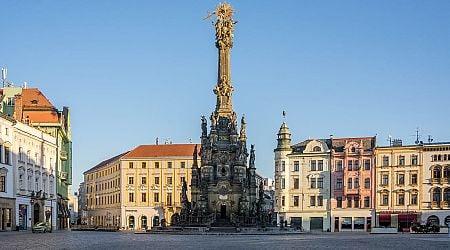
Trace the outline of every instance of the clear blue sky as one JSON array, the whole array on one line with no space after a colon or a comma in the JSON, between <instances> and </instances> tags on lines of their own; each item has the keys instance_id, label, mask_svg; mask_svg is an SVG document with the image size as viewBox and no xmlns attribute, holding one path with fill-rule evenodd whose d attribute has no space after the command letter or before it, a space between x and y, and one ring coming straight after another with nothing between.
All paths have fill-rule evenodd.
<instances>
[{"instance_id":1,"label":"clear blue sky","mask_svg":"<svg viewBox=\"0 0 450 250\"><path fill-rule=\"evenodd\" d=\"M234 87L234 108L239 115L246 113L249 143L256 144L256 162L259 172L267 176L273 176L273 150L276 145L276 134L282 122L282 110L287 110L287 121L293 135L293 143L310 138L370 136L378 135L378 145L386 145L388 134L412 144L417 126L425 141L429 134L437 141L450 141L450 66L450 0L421 1L403 0L370 1L350 0L312 1L229 1L236 9L235 43L232 52L232 79ZM162 141L169 136L174 143L199 142L201 114L211 114L215 106L215 97L212 91L216 77L217 52L214 43L214 30L210 22L202 19L219 1L44 1L1 1L0 21L1 27L0 64L9 67L9 79L18 84L27 80L29 87L39 87L59 109L65 105L71 107L73 139L74 192L82 178L82 173L102 160L143 144L153 144L157 136Z\"/></svg>"}]
</instances>

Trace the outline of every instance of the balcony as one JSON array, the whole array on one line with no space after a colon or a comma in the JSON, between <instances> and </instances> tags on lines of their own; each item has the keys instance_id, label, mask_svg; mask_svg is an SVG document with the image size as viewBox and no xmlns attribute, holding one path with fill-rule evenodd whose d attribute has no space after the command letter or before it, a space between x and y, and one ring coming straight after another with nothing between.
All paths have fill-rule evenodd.
<instances>
[{"instance_id":1,"label":"balcony","mask_svg":"<svg viewBox=\"0 0 450 250\"><path fill-rule=\"evenodd\" d=\"M60 154L60 159L63 161L67 161L68 159L68 155L67 151L61 151Z\"/></svg>"},{"instance_id":2,"label":"balcony","mask_svg":"<svg viewBox=\"0 0 450 250\"><path fill-rule=\"evenodd\" d=\"M431 181L432 184L440 184L440 180L441 182L440 178L432 178Z\"/></svg>"}]
</instances>

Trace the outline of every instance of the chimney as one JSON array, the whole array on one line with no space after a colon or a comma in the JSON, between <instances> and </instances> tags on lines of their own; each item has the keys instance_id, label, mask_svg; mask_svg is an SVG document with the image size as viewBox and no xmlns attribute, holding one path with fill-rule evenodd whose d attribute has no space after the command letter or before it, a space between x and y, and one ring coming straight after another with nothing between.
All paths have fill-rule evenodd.
<instances>
[{"instance_id":1,"label":"chimney","mask_svg":"<svg viewBox=\"0 0 450 250\"><path fill-rule=\"evenodd\" d=\"M14 115L13 114L14 119L15 119L21 122L22 122L23 110L23 104L22 95L15 95L14 100L15 98Z\"/></svg>"}]
</instances>

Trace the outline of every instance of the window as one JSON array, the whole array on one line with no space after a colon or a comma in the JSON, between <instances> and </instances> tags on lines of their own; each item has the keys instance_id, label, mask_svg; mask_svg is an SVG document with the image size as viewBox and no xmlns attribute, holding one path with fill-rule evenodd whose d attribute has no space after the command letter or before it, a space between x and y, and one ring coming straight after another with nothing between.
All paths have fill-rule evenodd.
<instances>
[{"instance_id":1,"label":"window","mask_svg":"<svg viewBox=\"0 0 450 250\"><path fill-rule=\"evenodd\" d=\"M129 167L131 170L134 166L133 167L133 162L129 162Z\"/></svg>"},{"instance_id":2,"label":"window","mask_svg":"<svg viewBox=\"0 0 450 250\"><path fill-rule=\"evenodd\" d=\"M159 162L155 162L154 165L154 166L157 170L159 167Z\"/></svg>"},{"instance_id":3,"label":"window","mask_svg":"<svg viewBox=\"0 0 450 250\"><path fill-rule=\"evenodd\" d=\"M383 165L381 166L389 166L389 157L387 156L383 156Z\"/></svg>"},{"instance_id":4,"label":"window","mask_svg":"<svg viewBox=\"0 0 450 250\"><path fill-rule=\"evenodd\" d=\"M6 192L6 176L0 176L0 192Z\"/></svg>"},{"instance_id":5,"label":"window","mask_svg":"<svg viewBox=\"0 0 450 250\"><path fill-rule=\"evenodd\" d=\"M355 160L354 165L354 170L359 170L360 167L359 160Z\"/></svg>"},{"instance_id":6,"label":"window","mask_svg":"<svg viewBox=\"0 0 450 250\"><path fill-rule=\"evenodd\" d=\"M342 208L342 197L336 197L337 204L337 208Z\"/></svg>"},{"instance_id":7,"label":"window","mask_svg":"<svg viewBox=\"0 0 450 250\"><path fill-rule=\"evenodd\" d=\"M433 178L441 178L441 168L439 167L434 167L433 170Z\"/></svg>"},{"instance_id":8,"label":"window","mask_svg":"<svg viewBox=\"0 0 450 250\"><path fill-rule=\"evenodd\" d=\"M348 178L348 184L347 189L352 189L352 178Z\"/></svg>"},{"instance_id":9,"label":"window","mask_svg":"<svg viewBox=\"0 0 450 250\"><path fill-rule=\"evenodd\" d=\"M172 177L167 177L167 185L172 185Z\"/></svg>"},{"instance_id":10,"label":"window","mask_svg":"<svg viewBox=\"0 0 450 250\"><path fill-rule=\"evenodd\" d=\"M316 178L311 178L311 188L316 188L317 186L316 182Z\"/></svg>"},{"instance_id":11,"label":"window","mask_svg":"<svg viewBox=\"0 0 450 250\"><path fill-rule=\"evenodd\" d=\"M403 205L405 204L404 199L405 198L404 195L405 197L404 193L399 193L398 196L398 205Z\"/></svg>"},{"instance_id":12,"label":"window","mask_svg":"<svg viewBox=\"0 0 450 250\"><path fill-rule=\"evenodd\" d=\"M316 160L311 160L311 171L316 171Z\"/></svg>"},{"instance_id":13,"label":"window","mask_svg":"<svg viewBox=\"0 0 450 250\"><path fill-rule=\"evenodd\" d=\"M418 194L416 193L412 193L411 195L411 199L410 204L413 205L417 205L418 203Z\"/></svg>"},{"instance_id":14,"label":"window","mask_svg":"<svg viewBox=\"0 0 450 250\"><path fill-rule=\"evenodd\" d=\"M337 178L336 181L336 190L342 190L343 188L343 179L341 178Z\"/></svg>"},{"instance_id":15,"label":"window","mask_svg":"<svg viewBox=\"0 0 450 250\"><path fill-rule=\"evenodd\" d=\"M371 166L371 162L368 158L367 160L364 160L364 170L370 170Z\"/></svg>"},{"instance_id":16,"label":"window","mask_svg":"<svg viewBox=\"0 0 450 250\"><path fill-rule=\"evenodd\" d=\"M145 169L147 165L146 162L142 162L141 165L142 168Z\"/></svg>"},{"instance_id":17,"label":"window","mask_svg":"<svg viewBox=\"0 0 450 250\"><path fill-rule=\"evenodd\" d=\"M347 206L348 208L352 208L352 197L347 197Z\"/></svg>"},{"instance_id":18,"label":"window","mask_svg":"<svg viewBox=\"0 0 450 250\"><path fill-rule=\"evenodd\" d=\"M285 189L285 178L283 178L282 177L281 182L282 189Z\"/></svg>"},{"instance_id":19,"label":"window","mask_svg":"<svg viewBox=\"0 0 450 250\"><path fill-rule=\"evenodd\" d=\"M310 199L310 206L315 206L316 205L315 202L315 196L311 196Z\"/></svg>"},{"instance_id":20,"label":"window","mask_svg":"<svg viewBox=\"0 0 450 250\"><path fill-rule=\"evenodd\" d=\"M364 197L364 206L365 208L369 208L370 206L370 197Z\"/></svg>"},{"instance_id":21,"label":"window","mask_svg":"<svg viewBox=\"0 0 450 250\"><path fill-rule=\"evenodd\" d=\"M366 189L370 189L370 178L365 178L364 183L364 188Z\"/></svg>"},{"instance_id":22,"label":"window","mask_svg":"<svg viewBox=\"0 0 450 250\"><path fill-rule=\"evenodd\" d=\"M293 179L294 185L294 189L299 189L299 178L295 178Z\"/></svg>"},{"instance_id":23,"label":"window","mask_svg":"<svg viewBox=\"0 0 450 250\"><path fill-rule=\"evenodd\" d=\"M10 148L5 146L4 149L5 150L4 155L4 159L5 157L4 163L8 165L11 165L10 158Z\"/></svg>"},{"instance_id":24,"label":"window","mask_svg":"<svg viewBox=\"0 0 450 250\"><path fill-rule=\"evenodd\" d=\"M18 151L19 158L19 162L24 162L24 157L23 148L21 147L19 147L19 153Z\"/></svg>"},{"instance_id":25,"label":"window","mask_svg":"<svg viewBox=\"0 0 450 250\"><path fill-rule=\"evenodd\" d=\"M185 182L185 177L183 176L184 177L180 177L180 182L181 184Z\"/></svg>"},{"instance_id":26,"label":"window","mask_svg":"<svg viewBox=\"0 0 450 250\"><path fill-rule=\"evenodd\" d=\"M317 202L318 204L316 205L320 206L323 206L323 196L318 196L317 198Z\"/></svg>"},{"instance_id":27,"label":"window","mask_svg":"<svg viewBox=\"0 0 450 250\"><path fill-rule=\"evenodd\" d=\"M354 170L353 169L353 161L352 160L348 160L347 166L347 170L350 171Z\"/></svg>"},{"instance_id":28,"label":"window","mask_svg":"<svg viewBox=\"0 0 450 250\"><path fill-rule=\"evenodd\" d=\"M355 178L354 181L354 187L355 189L359 188L359 178Z\"/></svg>"},{"instance_id":29,"label":"window","mask_svg":"<svg viewBox=\"0 0 450 250\"><path fill-rule=\"evenodd\" d=\"M319 188L323 188L323 177L319 177L317 180L317 187Z\"/></svg>"},{"instance_id":30,"label":"window","mask_svg":"<svg viewBox=\"0 0 450 250\"><path fill-rule=\"evenodd\" d=\"M399 164L400 166L404 166L405 164L405 156L399 156Z\"/></svg>"},{"instance_id":31,"label":"window","mask_svg":"<svg viewBox=\"0 0 450 250\"><path fill-rule=\"evenodd\" d=\"M294 161L294 171L297 171L295 172L299 171L299 161Z\"/></svg>"},{"instance_id":32,"label":"window","mask_svg":"<svg viewBox=\"0 0 450 250\"><path fill-rule=\"evenodd\" d=\"M384 186L387 186L389 183L389 178L388 174L383 174L382 177L382 183L380 183Z\"/></svg>"},{"instance_id":33,"label":"window","mask_svg":"<svg viewBox=\"0 0 450 250\"><path fill-rule=\"evenodd\" d=\"M354 199L354 206L355 208L359 208L359 196L355 196Z\"/></svg>"},{"instance_id":34,"label":"window","mask_svg":"<svg viewBox=\"0 0 450 250\"><path fill-rule=\"evenodd\" d=\"M323 171L323 160L318 160L318 171Z\"/></svg>"},{"instance_id":35,"label":"window","mask_svg":"<svg viewBox=\"0 0 450 250\"><path fill-rule=\"evenodd\" d=\"M168 162L167 165L167 166L169 169L172 168L172 162Z\"/></svg>"},{"instance_id":36,"label":"window","mask_svg":"<svg viewBox=\"0 0 450 250\"><path fill-rule=\"evenodd\" d=\"M129 185L133 185L134 183L134 177L129 177L128 180Z\"/></svg>"},{"instance_id":37,"label":"window","mask_svg":"<svg viewBox=\"0 0 450 250\"><path fill-rule=\"evenodd\" d=\"M146 196L147 198L146 193L142 193L141 196L142 199L141 200L142 202L146 202Z\"/></svg>"},{"instance_id":38,"label":"window","mask_svg":"<svg viewBox=\"0 0 450 250\"><path fill-rule=\"evenodd\" d=\"M341 227L343 229L350 229L351 231L352 227L352 217L343 217L343 219Z\"/></svg>"},{"instance_id":39,"label":"window","mask_svg":"<svg viewBox=\"0 0 450 250\"><path fill-rule=\"evenodd\" d=\"M160 180L159 182L160 178L159 176L156 177L154 177L154 179L155 185L159 185L159 184Z\"/></svg>"},{"instance_id":40,"label":"window","mask_svg":"<svg viewBox=\"0 0 450 250\"><path fill-rule=\"evenodd\" d=\"M171 206L172 204L172 193L167 193L167 204L165 205Z\"/></svg>"},{"instance_id":41,"label":"window","mask_svg":"<svg viewBox=\"0 0 450 250\"><path fill-rule=\"evenodd\" d=\"M297 207L299 206L299 196L295 196L293 197L294 199L294 206Z\"/></svg>"},{"instance_id":42,"label":"window","mask_svg":"<svg viewBox=\"0 0 450 250\"><path fill-rule=\"evenodd\" d=\"M398 185L404 185L404 174L398 174Z\"/></svg>"},{"instance_id":43,"label":"window","mask_svg":"<svg viewBox=\"0 0 450 250\"><path fill-rule=\"evenodd\" d=\"M129 202L134 202L134 193L129 193Z\"/></svg>"},{"instance_id":44,"label":"window","mask_svg":"<svg viewBox=\"0 0 450 250\"><path fill-rule=\"evenodd\" d=\"M316 146L313 148L313 152L321 152L321 147L320 146Z\"/></svg>"},{"instance_id":45,"label":"window","mask_svg":"<svg viewBox=\"0 0 450 250\"><path fill-rule=\"evenodd\" d=\"M411 158L411 165L418 165L418 156L416 155L412 155Z\"/></svg>"},{"instance_id":46,"label":"window","mask_svg":"<svg viewBox=\"0 0 450 250\"><path fill-rule=\"evenodd\" d=\"M285 171L285 165L286 165L285 161L283 161L281 162L282 166L281 164L282 171Z\"/></svg>"},{"instance_id":47,"label":"window","mask_svg":"<svg viewBox=\"0 0 450 250\"><path fill-rule=\"evenodd\" d=\"M14 97L8 97L7 100L7 105L10 106L14 106L15 105L15 101Z\"/></svg>"},{"instance_id":48,"label":"window","mask_svg":"<svg viewBox=\"0 0 450 250\"><path fill-rule=\"evenodd\" d=\"M415 174L411 174L411 184L413 185L417 185L417 174L413 173Z\"/></svg>"},{"instance_id":49,"label":"window","mask_svg":"<svg viewBox=\"0 0 450 250\"><path fill-rule=\"evenodd\" d=\"M145 185L146 183L147 185L147 181L146 177L141 177L141 184Z\"/></svg>"},{"instance_id":50,"label":"window","mask_svg":"<svg viewBox=\"0 0 450 250\"><path fill-rule=\"evenodd\" d=\"M382 194L382 205L383 205L387 206L389 202L389 199L388 194Z\"/></svg>"},{"instance_id":51,"label":"window","mask_svg":"<svg viewBox=\"0 0 450 250\"><path fill-rule=\"evenodd\" d=\"M183 161L182 163L181 161L180 168L185 168L186 164L187 163Z\"/></svg>"},{"instance_id":52,"label":"window","mask_svg":"<svg viewBox=\"0 0 450 250\"><path fill-rule=\"evenodd\" d=\"M154 193L154 201L155 203L159 203L159 193Z\"/></svg>"},{"instance_id":53,"label":"window","mask_svg":"<svg viewBox=\"0 0 450 250\"><path fill-rule=\"evenodd\" d=\"M281 206L285 206L285 196L282 196L281 202Z\"/></svg>"},{"instance_id":54,"label":"window","mask_svg":"<svg viewBox=\"0 0 450 250\"><path fill-rule=\"evenodd\" d=\"M334 163L336 163L336 170L337 172L341 172L342 171L342 167L343 163L342 165L342 160L338 160Z\"/></svg>"}]
</instances>

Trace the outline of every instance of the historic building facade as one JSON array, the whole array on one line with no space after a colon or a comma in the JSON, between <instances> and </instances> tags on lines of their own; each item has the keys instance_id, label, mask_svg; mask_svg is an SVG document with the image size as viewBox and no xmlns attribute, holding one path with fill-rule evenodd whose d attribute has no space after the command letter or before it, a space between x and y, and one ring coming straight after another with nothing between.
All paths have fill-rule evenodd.
<instances>
[{"instance_id":1,"label":"historic building facade","mask_svg":"<svg viewBox=\"0 0 450 250\"><path fill-rule=\"evenodd\" d=\"M443 227L448 227L450 220L450 143L431 143L429 144L424 144L423 149L423 164L424 166L422 174L421 186L422 190L422 197L421 201L422 207L422 212L421 221L429 221L433 224L439 225Z\"/></svg>"},{"instance_id":2,"label":"historic building facade","mask_svg":"<svg viewBox=\"0 0 450 250\"><path fill-rule=\"evenodd\" d=\"M8 231L15 230L16 222L15 218L16 214L15 196L15 192L14 188L15 184L14 174L15 170L15 166L12 159L13 155L12 151L13 145L13 126L16 122L9 117L0 113L0 231Z\"/></svg>"},{"instance_id":3,"label":"historic building facade","mask_svg":"<svg viewBox=\"0 0 450 250\"><path fill-rule=\"evenodd\" d=\"M94 227L97 226L113 226L120 227L121 223L121 169L120 160L128 151L103 161L84 173L84 185L80 188L80 192L85 200L82 202L81 213L81 223L87 225Z\"/></svg>"},{"instance_id":4,"label":"historic building facade","mask_svg":"<svg viewBox=\"0 0 450 250\"><path fill-rule=\"evenodd\" d=\"M169 225L173 224L173 216L180 213L182 208L181 197L183 183L191 183L191 166L198 165L199 162L194 162L192 156L197 144L164 144L162 145L143 145L139 146L123 156L120 161L121 171L121 219L121 227L125 229L134 230L151 228L162 224ZM192 198L188 193L188 199Z\"/></svg>"},{"instance_id":5,"label":"historic building facade","mask_svg":"<svg viewBox=\"0 0 450 250\"><path fill-rule=\"evenodd\" d=\"M218 50L218 69L217 84L214 90L216 97L216 107L210 117L210 128L208 133L207 119L203 116L202 121L201 148L196 148L193 159L191 189L192 201L184 200L185 209L182 215L184 223L192 223L196 222L228 224L254 224L261 220L262 200L257 200L257 186L254 148L252 144L250 154L247 150L247 140L244 116L242 116L239 129L237 122L237 114L233 111L232 102L233 87L231 79L230 62L230 52L233 45L233 35L235 22L232 18L233 10L227 3L218 5L214 13L217 17L215 24L216 34L216 46ZM201 164L197 166L197 149L200 153ZM187 216L196 216L195 220L187 219ZM247 162L249 154L251 159Z\"/></svg>"},{"instance_id":6,"label":"historic building facade","mask_svg":"<svg viewBox=\"0 0 450 250\"><path fill-rule=\"evenodd\" d=\"M70 213L68 207L68 195L69 187L72 183L72 143L71 138L70 115L69 108L65 107L61 110L56 109L54 105L50 102L40 90L36 88L18 87L5 87L1 89L1 112L12 117L18 121L36 128L45 132L56 138L57 150L55 170L55 174L57 190L57 229L63 229L68 227Z\"/></svg>"},{"instance_id":7,"label":"historic building facade","mask_svg":"<svg viewBox=\"0 0 450 250\"><path fill-rule=\"evenodd\" d=\"M278 143L275 151L275 210L278 215L278 223L288 224L292 227L301 228L306 231L330 231L330 162L331 140L327 139L319 139L307 140L291 146L290 141L291 135L286 123L284 121L278 133Z\"/></svg>"},{"instance_id":8,"label":"historic building facade","mask_svg":"<svg viewBox=\"0 0 450 250\"><path fill-rule=\"evenodd\" d=\"M39 222L48 222L52 225L52 229L57 229L57 209L56 176L57 143L56 138L30 126L16 121L13 131L13 141L11 158L15 169L15 184L13 185L16 198L15 203L15 225L19 226L19 230L29 230L35 224Z\"/></svg>"},{"instance_id":9,"label":"historic building facade","mask_svg":"<svg viewBox=\"0 0 450 250\"><path fill-rule=\"evenodd\" d=\"M376 147L376 168L375 172L376 180L375 209L374 213L375 221L375 227L389 227L398 228L399 231L404 230L408 230L411 225L412 221L421 221L421 211L424 205L423 200L426 195L424 192L424 168L423 145L412 145L404 146L400 143L396 143L388 147Z\"/></svg>"},{"instance_id":10,"label":"historic building facade","mask_svg":"<svg viewBox=\"0 0 450 250\"><path fill-rule=\"evenodd\" d=\"M375 157L376 137L365 137L361 138L332 138L331 165L331 224L331 232L346 231L366 231L371 229L372 223L372 214L374 207L375 173Z\"/></svg>"}]
</instances>

